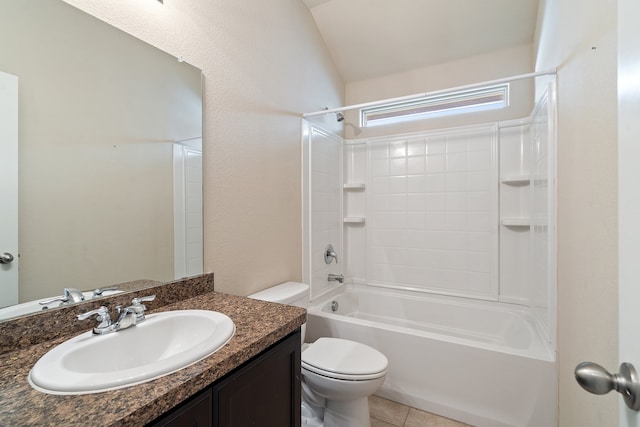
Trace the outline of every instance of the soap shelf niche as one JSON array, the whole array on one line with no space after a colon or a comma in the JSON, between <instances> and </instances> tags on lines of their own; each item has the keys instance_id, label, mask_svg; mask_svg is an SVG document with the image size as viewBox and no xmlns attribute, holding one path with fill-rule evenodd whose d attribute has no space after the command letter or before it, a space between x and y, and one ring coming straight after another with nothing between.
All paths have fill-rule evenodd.
<instances>
[{"instance_id":1,"label":"soap shelf niche","mask_svg":"<svg viewBox=\"0 0 640 427\"><path fill-rule=\"evenodd\" d=\"M365 222L365 217L345 217L343 221L344 221L345 224L364 224Z\"/></svg>"},{"instance_id":2,"label":"soap shelf niche","mask_svg":"<svg viewBox=\"0 0 640 427\"><path fill-rule=\"evenodd\" d=\"M365 183L345 183L343 187L344 187L345 190L350 191L360 191L365 189Z\"/></svg>"},{"instance_id":3,"label":"soap shelf niche","mask_svg":"<svg viewBox=\"0 0 640 427\"><path fill-rule=\"evenodd\" d=\"M515 217L511 218L504 218L501 220L501 224L506 227L529 228L530 228L530 219L528 218L518 218Z\"/></svg>"},{"instance_id":4,"label":"soap shelf niche","mask_svg":"<svg viewBox=\"0 0 640 427\"><path fill-rule=\"evenodd\" d=\"M528 175L508 175L501 178L501 181L503 184L515 186L522 186L529 185L530 183L530 176Z\"/></svg>"}]
</instances>

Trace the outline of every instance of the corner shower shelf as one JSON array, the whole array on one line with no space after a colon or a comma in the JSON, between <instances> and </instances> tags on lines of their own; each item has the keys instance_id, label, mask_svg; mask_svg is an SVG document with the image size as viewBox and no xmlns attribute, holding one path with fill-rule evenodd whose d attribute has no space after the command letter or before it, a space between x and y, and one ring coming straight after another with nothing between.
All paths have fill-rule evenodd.
<instances>
[{"instance_id":1,"label":"corner shower shelf","mask_svg":"<svg viewBox=\"0 0 640 427\"><path fill-rule=\"evenodd\" d=\"M365 183L345 183L344 185L344 189L347 190L364 190L365 188Z\"/></svg>"},{"instance_id":2,"label":"corner shower shelf","mask_svg":"<svg viewBox=\"0 0 640 427\"><path fill-rule=\"evenodd\" d=\"M503 218L500 223L504 226L508 227L512 227L529 228L530 226L530 219L528 218L517 218L513 217L515 218Z\"/></svg>"},{"instance_id":3,"label":"corner shower shelf","mask_svg":"<svg viewBox=\"0 0 640 427\"><path fill-rule=\"evenodd\" d=\"M365 217L345 217L343 221L344 221L345 224L358 224L365 223Z\"/></svg>"},{"instance_id":4,"label":"corner shower shelf","mask_svg":"<svg viewBox=\"0 0 640 427\"><path fill-rule=\"evenodd\" d=\"M528 175L507 175L509 176L504 176L501 180L502 183L509 185L529 185L530 183L530 176Z\"/></svg>"}]
</instances>

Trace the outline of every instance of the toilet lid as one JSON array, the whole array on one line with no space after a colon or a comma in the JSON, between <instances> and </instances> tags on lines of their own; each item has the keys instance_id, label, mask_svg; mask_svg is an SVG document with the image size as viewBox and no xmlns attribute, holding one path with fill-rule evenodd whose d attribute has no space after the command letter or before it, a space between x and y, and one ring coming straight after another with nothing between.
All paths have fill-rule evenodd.
<instances>
[{"instance_id":1,"label":"toilet lid","mask_svg":"<svg viewBox=\"0 0 640 427\"><path fill-rule=\"evenodd\" d=\"M388 360L384 354L362 343L336 338L320 338L302 353L302 367L318 374L339 379L368 379L377 378L385 374L388 366Z\"/></svg>"}]
</instances>

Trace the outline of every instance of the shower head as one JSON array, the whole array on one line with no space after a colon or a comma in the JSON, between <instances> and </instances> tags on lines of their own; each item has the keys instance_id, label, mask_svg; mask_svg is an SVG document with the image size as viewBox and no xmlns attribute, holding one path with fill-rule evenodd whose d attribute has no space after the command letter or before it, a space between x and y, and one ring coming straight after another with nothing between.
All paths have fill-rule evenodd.
<instances>
[{"instance_id":1,"label":"shower head","mask_svg":"<svg viewBox=\"0 0 640 427\"><path fill-rule=\"evenodd\" d=\"M341 122L344 121L344 117L343 113L339 112L336 112L336 118L337 122ZM327 107L325 107L324 110L329 110L329 108ZM325 113L328 114L330 113Z\"/></svg>"}]
</instances>

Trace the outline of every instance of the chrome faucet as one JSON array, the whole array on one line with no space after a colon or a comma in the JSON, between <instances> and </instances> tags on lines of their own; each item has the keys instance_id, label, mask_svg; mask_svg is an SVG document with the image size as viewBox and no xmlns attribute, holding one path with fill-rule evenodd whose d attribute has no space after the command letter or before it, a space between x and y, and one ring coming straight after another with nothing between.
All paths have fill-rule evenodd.
<instances>
[{"instance_id":1,"label":"chrome faucet","mask_svg":"<svg viewBox=\"0 0 640 427\"><path fill-rule=\"evenodd\" d=\"M63 295L55 298L39 302L39 304L44 306L50 304L54 302L61 302L61 306L62 305L84 301L85 299L84 294L79 290L75 288L64 288Z\"/></svg>"},{"instance_id":2,"label":"chrome faucet","mask_svg":"<svg viewBox=\"0 0 640 427\"><path fill-rule=\"evenodd\" d=\"M76 316L80 320L84 320L96 315L96 320L100 323L93 328L93 334L102 335L126 329L142 322L145 320L144 314L146 307L142 302L155 300L155 295L144 297L134 298L130 306L124 308L117 306L118 317L116 321L112 322L108 308L104 306L99 307L99 308Z\"/></svg>"},{"instance_id":3,"label":"chrome faucet","mask_svg":"<svg viewBox=\"0 0 640 427\"><path fill-rule=\"evenodd\" d=\"M338 262L338 258L336 253L334 250L333 246L329 243L325 248L324 259L326 264L330 264L334 259L336 261L336 265Z\"/></svg>"},{"instance_id":4,"label":"chrome faucet","mask_svg":"<svg viewBox=\"0 0 640 427\"><path fill-rule=\"evenodd\" d=\"M336 281L340 283L342 283L344 282L344 278L343 274L335 275L337 274L328 274L328 281Z\"/></svg>"}]
</instances>

